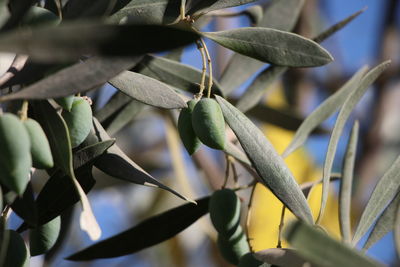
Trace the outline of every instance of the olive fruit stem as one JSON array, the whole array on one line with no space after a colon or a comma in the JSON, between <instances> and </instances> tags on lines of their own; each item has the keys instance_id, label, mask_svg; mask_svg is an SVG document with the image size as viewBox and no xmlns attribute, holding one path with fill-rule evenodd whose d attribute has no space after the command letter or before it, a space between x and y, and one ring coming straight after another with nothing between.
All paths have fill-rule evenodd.
<instances>
[{"instance_id":1,"label":"olive fruit stem","mask_svg":"<svg viewBox=\"0 0 400 267\"><path fill-rule=\"evenodd\" d=\"M206 45L203 39L201 38L200 37L200 41L204 49L206 56L208 64L209 74L208 86L207 90L207 97L210 98L211 94L211 90L213 83L213 76L212 63L211 59L210 54Z\"/></svg>"},{"instance_id":2,"label":"olive fruit stem","mask_svg":"<svg viewBox=\"0 0 400 267\"><path fill-rule=\"evenodd\" d=\"M185 20L185 10L186 0L181 0L180 11L180 18L181 20Z\"/></svg>"},{"instance_id":3,"label":"olive fruit stem","mask_svg":"<svg viewBox=\"0 0 400 267\"><path fill-rule=\"evenodd\" d=\"M21 110L18 113L20 120L24 121L25 120L29 117L27 116L28 110L28 101L26 100L24 100L22 104Z\"/></svg>"},{"instance_id":4,"label":"olive fruit stem","mask_svg":"<svg viewBox=\"0 0 400 267\"><path fill-rule=\"evenodd\" d=\"M227 184L229 178L230 168L230 164L229 155L225 155L226 166L225 175L224 184L223 182L222 188L224 188L228 185Z\"/></svg>"},{"instance_id":5,"label":"olive fruit stem","mask_svg":"<svg viewBox=\"0 0 400 267\"><path fill-rule=\"evenodd\" d=\"M285 212L286 208L285 205L283 205L281 215L279 227L278 232L278 239L277 248L282 248L281 239L282 241L282 232L284 225Z\"/></svg>"},{"instance_id":6,"label":"olive fruit stem","mask_svg":"<svg viewBox=\"0 0 400 267\"><path fill-rule=\"evenodd\" d=\"M202 97L204 89L205 89L205 82L207 67L207 61L205 52L204 47L203 47L201 42L197 41L197 43L196 41L197 47L200 52L202 59L202 72L201 79L199 87L199 92L196 96L197 99L199 99Z\"/></svg>"},{"instance_id":7,"label":"olive fruit stem","mask_svg":"<svg viewBox=\"0 0 400 267\"><path fill-rule=\"evenodd\" d=\"M252 187L248 204L248 208L246 216L245 235L246 233L247 242L249 246L250 252L254 252L250 241L253 239L249 236L249 228L251 217L251 211L253 199L254 194L257 182L252 185Z\"/></svg>"}]
</instances>

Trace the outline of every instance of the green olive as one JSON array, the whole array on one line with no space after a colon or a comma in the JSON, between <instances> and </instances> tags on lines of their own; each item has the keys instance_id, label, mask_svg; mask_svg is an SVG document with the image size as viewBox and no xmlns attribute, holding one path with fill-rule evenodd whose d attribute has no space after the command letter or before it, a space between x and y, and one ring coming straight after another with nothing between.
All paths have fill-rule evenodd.
<instances>
[{"instance_id":1,"label":"green olive","mask_svg":"<svg viewBox=\"0 0 400 267\"><path fill-rule=\"evenodd\" d=\"M30 230L29 235L30 252L32 256L43 254L50 250L54 245L59 235L61 226L61 222L60 215L45 224L41 225L36 228Z\"/></svg>"},{"instance_id":2,"label":"green olive","mask_svg":"<svg viewBox=\"0 0 400 267\"><path fill-rule=\"evenodd\" d=\"M196 100L191 100L187 102L188 107L181 110L178 120L178 131L181 139L184 145L184 146L190 155L192 155L198 149L201 144L200 140L199 139L196 135L192 126L192 113L195 106L197 102Z\"/></svg>"},{"instance_id":3,"label":"green olive","mask_svg":"<svg viewBox=\"0 0 400 267\"><path fill-rule=\"evenodd\" d=\"M29 261L30 257L29 252L22 237L16 231L10 230L6 230L3 235L6 235L8 239L8 243L6 255L4 263L4 266L9 267L29 267Z\"/></svg>"},{"instance_id":4,"label":"green olive","mask_svg":"<svg viewBox=\"0 0 400 267\"><path fill-rule=\"evenodd\" d=\"M228 238L222 235L218 235L217 244L221 254L224 258L226 260L230 263L236 265L239 263L239 259L250 250L243 230L241 226L238 226L234 234Z\"/></svg>"},{"instance_id":5,"label":"green olive","mask_svg":"<svg viewBox=\"0 0 400 267\"><path fill-rule=\"evenodd\" d=\"M222 189L214 192L211 197L209 207L210 217L213 224L216 230L221 234L227 236L234 232L239 225L240 221L241 204L239 199L234 191L230 189Z\"/></svg>"},{"instance_id":6,"label":"green olive","mask_svg":"<svg viewBox=\"0 0 400 267\"><path fill-rule=\"evenodd\" d=\"M49 143L45 134L42 128L39 123L32 119L28 119L23 122L26 129L29 135L31 147L30 148L31 155L32 157L33 167L40 169L45 169L52 168L54 164L52 155Z\"/></svg>"},{"instance_id":7,"label":"green olive","mask_svg":"<svg viewBox=\"0 0 400 267\"><path fill-rule=\"evenodd\" d=\"M70 95L70 96L63 97L54 99L58 105L59 105L64 109L68 111L71 111L72 107L72 105L75 99L74 95Z\"/></svg>"},{"instance_id":8,"label":"green olive","mask_svg":"<svg viewBox=\"0 0 400 267\"><path fill-rule=\"evenodd\" d=\"M29 180L29 175L32 162L30 151L30 142L29 135L23 123L19 119L18 117L10 113L6 113L0 116L0 181L9 189L20 195L24 192Z\"/></svg>"},{"instance_id":9,"label":"green olive","mask_svg":"<svg viewBox=\"0 0 400 267\"><path fill-rule=\"evenodd\" d=\"M217 149L223 150L225 146L225 123L222 111L219 105L215 100L208 98L203 98L196 104L193 110L192 115L192 124L194 131L201 142L208 146L212 148Z\"/></svg>"},{"instance_id":10,"label":"green olive","mask_svg":"<svg viewBox=\"0 0 400 267\"><path fill-rule=\"evenodd\" d=\"M80 97L75 97L72 107L70 112L63 109L62 115L68 127L71 143L72 148L76 147L84 141L88 135L92 127L92 111L90 105L84 98Z\"/></svg>"}]
</instances>

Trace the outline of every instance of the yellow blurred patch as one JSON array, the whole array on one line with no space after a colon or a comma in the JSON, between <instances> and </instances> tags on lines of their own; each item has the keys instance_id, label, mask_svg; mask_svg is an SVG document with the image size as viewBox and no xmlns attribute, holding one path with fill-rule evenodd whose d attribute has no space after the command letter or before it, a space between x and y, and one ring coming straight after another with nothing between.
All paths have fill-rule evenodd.
<instances>
[{"instance_id":1,"label":"yellow blurred patch","mask_svg":"<svg viewBox=\"0 0 400 267\"><path fill-rule=\"evenodd\" d=\"M258 184L254 192L249 224L248 231L252 248L257 251L269 248L276 247L278 240L278 232L283 204L266 188L262 184ZM299 149L286 158L285 161L291 171L299 184L317 180L321 177L322 171L316 168L307 152L303 149ZM340 230L338 222L338 200L333 191L331 189L324 217L321 225L333 236L338 238L340 235ZM279 153L282 153L294 136L293 132L271 125L267 125L263 127L264 133ZM318 185L311 190L308 201L314 216L317 216L320 205L320 201L322 186ZM275 90L269 97L269 104L276 107L281 107L286 105L282 94L282 90ZM294 218L293 214L286 209L285 216L285 222ZM284 240L281 246L286 247Z\"/></svg>"}]
</instances>

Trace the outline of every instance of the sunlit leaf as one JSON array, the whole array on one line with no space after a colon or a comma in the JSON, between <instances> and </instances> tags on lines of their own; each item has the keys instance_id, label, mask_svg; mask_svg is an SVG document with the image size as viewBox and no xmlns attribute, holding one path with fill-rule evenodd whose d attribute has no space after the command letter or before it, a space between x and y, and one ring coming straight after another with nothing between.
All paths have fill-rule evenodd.
<instances>
[{"instance_id":1,"label":"sunlit leaf","mask_svg":"<svg viewBox=\"0 0 400 267\"><path fill-rule=\"evenodd\" d=\"M344 102L349 95L349 93L357 89L359 85L362 78L367 71L368 67L362 67L357 73L353 75L351 79L346 82L337 92L332 95L323 102L308 116L297 130L293 139L282 154L284 158L293 152L302 145L304 144L312 130L323 122L342 106Z\"/></svg>"},{"instance_id":2,"label":"sunlit leaf","mask_svg":"<svg viewBox=\"0 0 400 267\"><path fill-rule=\"evenodd\" d=\"M400 182L400 155L394 162L391 166L380 179L375 187L369 200L362 214L357 227L355 233L353 237L352 243L355 244L365 235L376 219L380 213L384 210L387 205L395 196L399 192Z\"/></svg>"},{"instance_id":3,"label":"sunlit leaf","mask_svg":"<svg viewBox=\"0 0 400 267\"><path fill-rule=\"evenodd\" d=\"M306 67L319 66L327 64L333 60L332 56L323 48L316 43L299 35L268 28L257 27L251 28L242 28L217 32L213 32L203 33L203 35L218 43L223 46L236 52L269 63L281 66L296 67Z\"/></svg>"},{"instance_id":4,"label":"sunlit leaf","mask_svg":"<svg viewBox=\"0 0 400 267\"><path fill-rule=\"evenodd\" d=\"M351 197L353 180L354 172L354 165L356 154L357 145L358 139L359 126L358 121L356 121L351 132L349 143L348 143L344 159L341 184L340 186L339 199L339 220L342 237L344 242L350 243L351 239Z\"/></svg>"},{"instance_id":5,"label":"sunlit leaf","mask_svg":"<svg viewBox=\"0 0 400 267\"><path fill-rule=\"evenodd\" d=\"M68 257L67 260L80 261L104 258L108 258L117 257L134 253L141 250L162 242L174 236L188 227L208 212L208 208L209 196L196 201L197 205L190 203L183 205L152 217L140 223L134 227L119 234L97 243Z\"/></svg>"},{"instance_id":6,"label":"sunlit leaf","mask_svg":"<svg viewBox=\"0 0 400 267\"><path fill-rule=\"evenodd\" d=\"M348 246L333 239L320 230L304 222L296 221L287 226L284 232L284 237L293 248L303 257L308 260L313 264L329 267L344 266L355 266L372 267L383 266L362 254L358 251L349 247Z\"/></svg>"},{"instance_id":7,"label":"sunlit leaf","mask_svg":"<svg viewBox=\"0 0 400 267\"><path fill-rule=\"evenodd\" d=\"M368 72L362 79L358 87L347 97L340 110L332 133L330 139L326 156L324 164L323 173L323 184L321 202L321 206L317 220L318 223L322 218L326 204L328 196L329 188L329 179L338 143L346 122L348 118L355 106L370 86L390 64L390 61L385 61L373 69Z\"/></svg>"},{"instance_id":8,"label":"sunlit leaf","mask_svg":"<svg viewBox=\"0 0 400 267\"><path fill-rule=\"evenodd\" d=\"M123 92L133 98L145 104L151 105L157 107L169 109L175 109L187 107L185 102L178 94L163 83L157 80L138 73L133 72L129 71L125 71L108 81L109 83L119 90Z\"/></svg>"},{"instance_id":9,"label":"sunlit leaf","mask_svg":"<svg viewBox=\"0 0 400 267\"><path fill-rule=\"evenodd\" d=\"M313 221L311 212L306 200L299 186L296 182L293 176L281 157L278 154L271 144L257 127L243 114L228 102L221 97L215 96L220 105L226 121L236 135L240 143L257 172L260 176L263 184L267 187L299 218L309 222Z\"/></svg>"}]
</instances>

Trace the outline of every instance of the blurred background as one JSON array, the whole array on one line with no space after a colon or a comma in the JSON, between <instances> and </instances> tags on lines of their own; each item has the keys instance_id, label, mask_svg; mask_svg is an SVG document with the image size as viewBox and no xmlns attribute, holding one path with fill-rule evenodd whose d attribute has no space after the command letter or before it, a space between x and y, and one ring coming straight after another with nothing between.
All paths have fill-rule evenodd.
<instances>
[{"instance_id":1,"label":"blurred background","mask_svg":"<svg viewBox=\"0 0 400 267\"><path fill-rule=\"evenodd\" d=\"M271 107L290 111L305 117L364 65L374 66L386 59L392 59L391 67L368 91L352 114L341 140L335 161L334 172L340 172L349 132L355 120L360 121L360 133L356 162L352 212L354 227L377 181L400 153L400 19L400 0L307 0L294 31L309 38L366 6L366 11L344 28L321 44L336 58L334 62L326 66L309 69L291 69L272 85L265 98L265 104ZM152 108L145 108L135 115L129 123L113 135L119 145L132 159L160 181L178 191L194 199L207 195L214 190L220 188L224 180L226 164L225 155L202 146L192 159L183 148L166 114ZM72 262L64 260L65 257L93 243L79 228L77 213L71 210L71 222L63 236L64 242L56 247L47 259L41 256L32 258L30 266L111 266L136 266L140 267L165 266L231 266L221 258L215 244L216 233L206 216L171 240L129 256L88 262ZM120 182L95 170L96 185L89 195L94 212L103 231L102 239L112 236L129 228L146 218L176 206L184 204L182 200L163 190ZM248 226L253 248L259 250L276 246L281 207L266 189L257 188L253 196L252 215ZM312 136L304 148L288 157L287 162L298 181L302 183L320 178L330 134ZM366 252L372 257L390 266L400 266L394 247L392 232ZM260 114L254 118L278 151L282 152L295 133L276 126L264 124ZM334 183L323 224L334 237L340 236L337 221L337 183ZM212 31L250 26L252 22L245 16L231 18L217 17L203 30ZM207 42L213 60L214 74L218 78L223 73L231 53L217 45ZM201 56L194 45L185 49L182 62L201 69ZM110 86L105 86L95 100L95 108L100 109L116 90ZM238 185L245 185L251 182L251 176L237 165ZM251 189L246 189L238 192L243 201L243 216L245 220ZM318 189L309 198L314 210L318 209ZM233 95L238 98L254 77L237 88ZM332 116L322 126L327 129L332 129L336 117ZM36 189L40 189L44 182L39 173L34 181ZM17 227L21 220L15 215L11 216L11 227ZM246 5L229 11L240 11L250 6ZM268 0L259 2L268 5Z\"/></svg>"}]
</instances>

